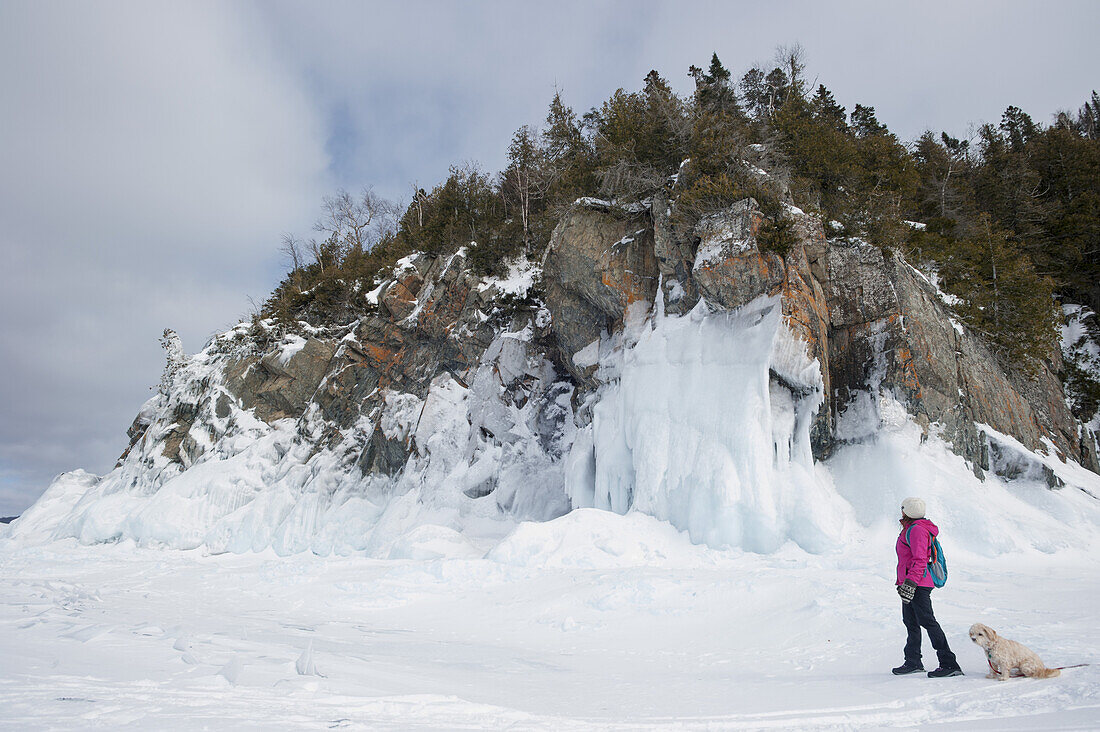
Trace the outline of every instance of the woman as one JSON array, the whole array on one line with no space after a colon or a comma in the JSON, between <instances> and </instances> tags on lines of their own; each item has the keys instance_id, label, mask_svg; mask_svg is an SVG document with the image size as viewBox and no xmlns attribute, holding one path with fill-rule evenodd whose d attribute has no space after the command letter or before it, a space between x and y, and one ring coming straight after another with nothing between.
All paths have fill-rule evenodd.
<instances>
[{"instance_id":1,"label":"woman","mask_svg":"<svg viewBox=\"0 0 1100 732\"><path fill-rule=\"evenodd\" d=\"M897 563L897 590L902 600L902 616L908 635L904 650L904 664L891 670L894 675L902 675L924 671L921 659L921 628L925 628L938 657L938 668L926 674L931 678L958 676L963 674L940 626L934 616L930 597L934 584L927 568L932 537L938 535L938 527L925 517L925 503L921 498L909 497L902 502L901 530L896 543Z\"/></svg>"}]
</instances>

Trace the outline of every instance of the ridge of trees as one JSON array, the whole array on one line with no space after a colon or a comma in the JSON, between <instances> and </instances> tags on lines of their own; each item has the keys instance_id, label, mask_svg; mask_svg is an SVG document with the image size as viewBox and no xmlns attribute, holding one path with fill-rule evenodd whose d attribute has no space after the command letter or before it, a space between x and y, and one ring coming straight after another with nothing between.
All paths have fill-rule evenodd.
<instances>
[{"instance_id":1,"label":"ridge of trees","mask_svg":"<svg viewBox=\"0 0 1100 732\"><path fill-rule=\"evenodd\" d=\"M966 139L929 131L906 145L877 118L875 107L857 103L849 113L823 83L810 88L800 47L780 48L772 64L752 66L737 81L715 53L706 69L691 66L694 93L681 98L657 71L648 72L636 93L621 89L579 117L556 89L541 129L524 124L509 142L507 167L493 175L470 164L452 167L446 180L429 190L413 185L407 204L397 205L366 189L357 197L342 191L323 200L322 216L308 242L288 236L282 244L291 269L264 306L265 315L344 319L365 307L361 299L380 271L414 249L437 254L467 245L475 272L492 274L508 257L542 250L564 209L582 196L598 196L616 204L639 202L661 192L670 199L675 230L686 238L699 217L750 195L759 200L778 234L769 238L773 249L783 252L781 199L817 213L845 235L902 251L938 272L941 287L960 298L959 314L1009 361L1049 357L1056 341L1054 295L1100 310L1100 98L1095 91L1077 112L1060 111L1046 127L1020 109L1009 106L998 125L986 124ZM905 224L906 220L925 222L923 230Z\"/></svg>"}]
</instances>

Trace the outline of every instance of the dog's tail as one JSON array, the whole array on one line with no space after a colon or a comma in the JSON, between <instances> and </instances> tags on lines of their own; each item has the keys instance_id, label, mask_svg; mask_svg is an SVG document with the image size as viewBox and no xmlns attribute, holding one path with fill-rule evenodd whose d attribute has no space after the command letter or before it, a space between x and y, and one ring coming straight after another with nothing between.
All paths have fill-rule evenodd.
<instances>
[{"instance_id":1,"label":"dog's tail","mask_svg":"<svg viewBox=\"0 0 1100 732\"><path fill-rule=\"evenodd\" d=\"M1033 674L1033 678L1051 678L1060 676L1061 672L1059 668L1042 668Z\"/></svg>"}]
</instances>

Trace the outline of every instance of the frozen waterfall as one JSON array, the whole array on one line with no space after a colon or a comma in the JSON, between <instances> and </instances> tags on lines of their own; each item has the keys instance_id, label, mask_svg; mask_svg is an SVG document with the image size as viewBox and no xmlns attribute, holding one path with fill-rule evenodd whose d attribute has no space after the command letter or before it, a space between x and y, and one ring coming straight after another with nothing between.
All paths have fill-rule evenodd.
<instances>
[{"instance_id":1,"label":"frozen waterfall","mask_svg":"<svg viewBox=\"0 0 1100 732\"><path fill-rule=\"evenodd\" d=\"M819 367L782 321L780 297L761 297L735 311L710 312L704 301L685 316L656 315L635 319L622 334L601 344L599 379L606 380L591 403L591 423L579 432L568 459L567 490L575 507L590 506L623 513L632 510L650 514L688 532L694 542L770 553L790 539L808 551L822 552L837 539L847 510L824 474L816 472L809 444L809 426L822 401L823 386Z\"/></svg>"}]
</instances>

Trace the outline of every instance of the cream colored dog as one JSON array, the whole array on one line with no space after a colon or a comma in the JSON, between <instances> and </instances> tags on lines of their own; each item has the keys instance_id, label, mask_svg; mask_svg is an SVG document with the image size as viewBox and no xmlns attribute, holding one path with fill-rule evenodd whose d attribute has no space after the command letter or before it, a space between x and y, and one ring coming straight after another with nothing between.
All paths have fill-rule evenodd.
<instances>
[{"instance_id":1,"label":"cream colored dog","mask_svg":"<svg viewBox=\"0 0 1100 732\"><path fill-rule=\"evenodd\" d=\"M1018 642L1000 637L996 632L984 624L976 623L969 630L970 639L985 651L991 668L987 678L996 678L1001 681L1008 680L1013 670L1018 669L1023 676L1038 678L1049 678L1061 675L1059 669L1047 669L1038 655Z\"/></svg>"}]
</instances>

